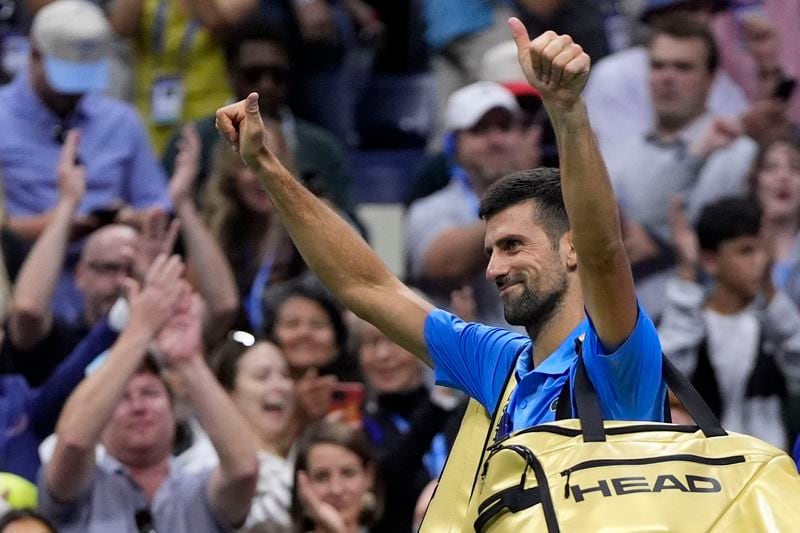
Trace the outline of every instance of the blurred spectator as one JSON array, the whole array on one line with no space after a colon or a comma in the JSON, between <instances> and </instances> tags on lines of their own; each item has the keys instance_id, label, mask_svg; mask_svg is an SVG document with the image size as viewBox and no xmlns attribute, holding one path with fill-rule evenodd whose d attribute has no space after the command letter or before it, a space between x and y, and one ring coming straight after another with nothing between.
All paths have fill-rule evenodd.
<instances>
[{"instance_id":1,"label":"blurred spectator","mask_svg":"<svg viewBox=\"0 0 800 533\"><path fill-rule=\"evenodd\" d=\"M62 407L74 388L82 381L86 366L113 343L117 336L116 329L112 329L106 320L101 320L39 387L31 387L21 374L0 375L0 412L3 423L2 437L0 437L0 448L4 451L0 456L0 472L13 473L31 482L36 482L40 464L38 445L53 432Z\"/></svg>"},{"instance_id":2,"label":"blurred spectator","mask_svg":"<svg viewBox=\"0 0 800 533\"><path fill-rule=\"evenodd\" d=\"M782 414L788 381L795 390L800 381L800 313L793 303L772 285L769 265L772 259L761 238L761 211L750 199L728 198L707 206L700 215L695 236L677 199L672 205L673 238L678 260L678 277L671 281L667 293L667 304L659 330L664 351L681 371L686 374L727 429L753 435L783 449L789 446ZM698 270L701 265L714 282L707 297L698 282Z\"/></svg>"},{"instance_id":3,"label":"blurred spectator","mask_svg":"<svg viewBox=\"0 0 800 533\"><path fill-rule=\"evenodd\" d=\"M29 509L24 509L20 510L14 510L6 512L0 519L0 533L57 533L57 531L50 521L36 511Z\"/></svg>"},{"instance_id":4,"label":"blurred spectator","mask_svg":"<svg viewBox=\"0 0 800 533\"><path fill-rule=\"evenodd\" d=\"M645 46L636 46L608 56L594 66L586 88L585 95L592 125L604 154L619 139L639 134L646 135L656 124L656 114L648 85L649 57ZM682 13L704 24L709 24L713 11L721 7L720 0L647 0L642 16L647 24L654 25L666 16ZM708 108L714 116L737 117L747 110L748 103L743 91L724 71L715 69L708 99Z\"/></svg>"},{"instance_id":5,"label":"blurred spectator","mask_svg":"<svg viewBox=\"0 0 800 533\"><path fill-rule=\"evenodd\" d=\"M165 208L169 206L164 173L153 156L136 113L125 104L102 96L95 92L104 89L108 77L107 60L111 31L101 9L84 0L58 0L40 10L35 17L31 33L32 47L30 65L7 86L0 89L0 117L6 126L0 140L0 164L2 168L9 228L27 239L36 239L52 217L57 198L55 171L60 151L68 128L81 129L80 157L87 169L87 193L71 223L74 235L79 236L97 227L102 216L137 220L137 210L156 205Z\"/></svg>"},{"instance_id":6,"label":"blurred spectator","mask_svg":"<svg viewBox=\"0 0 800 533\"><path fill-rule=\"evenodd\" d=\"M800 49L793 45L797 37L797 29L800 25L800 0L729 0L727 9L716 16L713 22L713 29L720 45L721 65L744 90L750 100L754 102L772 97L782 79L797 79L800 75ZM795 125L800 124L800 92L794 90L794 94L788 94L789 116Z\"/></svg>"},{"instance_id":7,"label":"blurred spectator","mask_svg":"<svg viewBox=\"0 0 800 533\"><path fill-rule=\"evenodd\" d=\"M198 174L200 161L200 139L194 125L190 124L183 127L178 146L178 153L169 184L169 191L191 275L191 279L206 303L204 321L204 337L208 345L215 345L227 331L237 316L239 309L239 299L233 272L223 250L197 210L193 192ZM158 237L163 233L163 226L166 222L166 217L151 217L147 219L157 227L145 228L143 243L150 243L157 248L149 253L150 258L163 249L163 245Z\"/></svg>"},{"instance_id":8,"label":"blurred spectator","mask_svg":"<svg viewBox=\"0 0 800 533\"><path fill-rule=\"evenodd\" d=\"M135 101L140 113L146 118L152 143L157 153L162 153L168 139L179 122L201 118L212 112L232 96L225 70L223 50L221 43L231 29L253 13L258 5L258 0L118 0L112 5L109 17L114 31L120 35L134 38L134 53Z\"/></svg>"},{"instance_id":9,"label":"blurred spectator","mask_svg":"<svg viewBox=\"0 0 800 533\"><path fill-rule=\"evenodd\" d=\"M447 307L451 290L467 285L472 285L478 305L478 320L496 325L504 324L501 303L495 287L482 275L486 264L484 249L484 223L478 217L478 201L487 187L508 173L538 166L541 127L522 122L523 114L512 92L498 84L490 82L477 82L454 92L448 102L446 125L447 133L444 150L449 162L450 182L445 188L411 204L406 223L406 250L412 278L440 307Z\"/></svg>"},{"instance_id":10,"label":"blurred spectator","mask_svg":"<svg viewBox=\"0 0 800 533\"><path fill-rule=\"evenodd\" d=\"M104 92L108 96L129 102L133 100L133 72L132 49L129 42L121 36L114 34L110 43L111 50L108 60L109 80ZM27 4L27 10L34 14L43 7L56 0L10 0L16 3ZM107 15L110 7L117 0L88 0L101 7ZM20 67L24 67L27 62L27 53L24 61ZM30 16L23 12L23 16Z\"/></svg>"},{"instance_id":11,"label":"blurred spectator","mask_svg":"<svg viewBox=\"0 0 800 533\"><path fill-rule=\"evenodd\" d=\"M259 475L256 491L245 526L238 531L265 533L287 533L291 530L290 511L293 465L288 458L290 446L290 420L294 407L294 385L289 375L288 366L279 348L270 342L257 341L253 335L244 331L232 331L225 342L211 355L210 359L216 378L228 393L256 436L258 445ZM202 431L190 449L180 456L179 463L193 471L217 466L219 461L210 439Z\"/></svg>"},{"instance_id":12,"label":"blurred spectator","mask_svg":"<svg viewBox=\"0 0 800 533\"><path fill-rule=\"evenodd\" d=\"M359 358L366 382L374 396L363 421L363 428L376 452L382 480L386 490L386 503L382 518L375 526L376 531L405 533L411 531L414 507L420 493L432 478L437 480L450 449L442 431L451 414L459 404L459 397L448 390L437 387L430 391L423 381L423 364L411 353L396 344L371 324L358 319L356 326Z\"/></svg>"},{"instance_id":13,"label":"blurred spectator","mask_svg":"<svg viewBox=\"0 0 800 533\"><path fill-rule=\"evenodd\" d=\"M86 169L74 163L78 142L78 132L70 132L67 136L58 169L60 198L49 224L36 242L24 263L15 284L11 309L6 327L7 337L3 347L3 356L34 385L40 384L95 323L105 315L120 295L124 280L131 275L142 277L157 254L171 251L179 226L174 221L168 228L166 214L159 211L148 212L142 232L121 224L111 224L96 231L87 239L75 269L75 281L81 298L79 320L73 323L54 313L51 306L56 285L63 269L73 214L84 192ZM209 301L205 318L207 338L212 338L220 327L224 328L238 307L233 277L222 253L187 202L188 195L181 193L180 189L189 190L192 171L191 148L188 142L172 184L182 234L195 281L204 297Z\"/></svg>"},{"instance_id":14,"label":"blurred spectator","mask_svg":"<svg viewBox=\"0 0 800 533\"><path fill-rule=\"evenodd\" d=\"M603 15L600 3L595 0L513 0L513 4L517 11L520 19L525 25L531 35L539 35L550 29L559 34L569 34L575 42L580 44L585 52L591 57L593 62L597 62L609 53L609 45L605 31Z\"/></svg>"},{"instance_id":15,"label":"blurred spectator","mask_svg":"<svg viewBox=\"0 0 800 533\"><path fill-rule=\"evenodd\" d=\"M381 514L383 500L378 489L375 456L366 437L361 431L340 423L321 422L310 427L304 435L298 445L295 472L295 486L293 496L293 514L295 527L297 532L320 531L333 531L347 533L370 531L369 527ZM372 531L383 531L376 528Z\"/></svg>"},{"instance_id":16,"label":"blurred spectator","mask_svg":"<svg viewBox=\"0 0 800 533\"><path fill-rule=\"evenodd\" d=\"M514 94L522 114L521 120L524 127L541 127L541 146L536 146L531 154L531 163L543 166L558 166L558 160L553 132L538 93L526 80L519 65L516 46L513 41L506 41L487 50L481 62L480 79L500 84ZM451 179L452 154L445 152L436 152L427 158L416 178L416 182L405 200L406 206L447 186Z\"/></svg>"},{"instance_id":17,"label":"blurred spectator","mask_svg":"<svg viewBox=\"0 0 800 533\"><path fill-rule=\"evenodd\" d=\"M298 405L298 412L293 421L299 433L309 422L321 419L331 409L331 396L336 381L357 381L359 377L356 363L346 351L348 332L338 303L320 286L298 279L272 288L265 293L264 303L266 307L264 333L282 349L288 363L291 376L295 380Z\"/></svg>"},{"instance_id":18,"label":"blurred spectator","mask_svg":"<svg viewBox=\"0 0 800 533\"><path fill-rule=\"evenodd\" d=\"M343 146L331 133L293 115L287 104L292 68L288 38L277 28L272 27L262 18L241 25L231 32L225 49L227 70L236 98L242 99L252 92L258 92L260 96L260 108L270 127L280 134L286 146L285 161L302 179L313 183L314 187L328 197L353 220L357 221L351 190L351 180L348 174ZM196 123L201 142L201 162L197 186L202 187L210 177L214 147L221 143L214 126L215 116L211 112ZM169 142L164 159L165 168L172 169L176 157L178 135Z\"/></svg>"},{"instance_id":19,"label":"blurred spectator","mask_svg":"<svg viewBox=\"0 0 800 533\"><path fill-rule=\"evenodd\" d=\"M446 109L449 96L460 88L479 80L481 61L484 53L494 46L507 40L509 33L506 20L514 13L503 0L422 0L424 17L426 27L425 38L431 52L431 63L436 80L436 92L438 103L438 126L431 139L431 145L436 148L440 147L441 133L446 127Z\"/></svg>"},{"instance_id":20,"label":"blurred spectator","mask_svg":"<svg viewBox=\"0 0 800 533\"><path fill-rule=\"evenodd\" d=\"M214 170L206 189L203 205L204 216L207 220L214 238L221 248L234 273L239 292L242 296L246 318L251 328L258 330L263 329L263 293L265 288L292 279L306 271L305 264L278 218L274 216L270 198L261 186L257 178L244 164L238 154L219 143L214 160Z\"/></svg>"},{"instance_id":21,"label":"blurred spectator","mask_svg":"<svg viewBox=\"0 0 800 533\"><path fill-rule=\"evenodd\" d=\"M733 121L715 117L706 107L717 64L717 52L710 32L706 26L682 15L676 14L662 20L654 29L647 48L650 64L649 84L656 120L655 128L646 134L634 133L616 142L607 149L606 160L623 217L623 238L632 267L642 305L651 316L658 317L663 306L663 292L671 262L668 199L678 193L684 197L690 219L694 221L704 205L720 197L745 194L747 174L756 152L755 142L741 135L741 128Z\"/></svg>"},{"instance_id":22,"label":"blurred spectator","mask_svg":"<svg viewBox=\"0 0 800 533\"><path fill-rule=\"evenodd\" d=\"M130 532L158 530L175 532L226 531L244 522L254 493L258 467L255 443L246 423L202 359L201 301L181 278L183 268L179 258L160 255L152 265L140 292L132 280L127 283L131 311L127 326L103 362L71 395L58 422L56 450L40 476L40 510L64 532L109 531ZM170 462L175 426L170 392L148 350L154 341L158 353L180 384L220 457L219 467L196 474L187 473ZM96 461L95 448L101 440L108 454Z\"/></svg>"},{"instance_id":23,"label":"blurred spectator","mask_svg":"<svg viewBox=\"0 0 800 533\"><path fill-rule=\"evenodd\" d=\"M774 250L772 269L773 281L776 286L784 290L790 290L791 271L800 260L800 144L795 136L779 136L761 146L751 178L750 187L750 195L759 205L763 211L762 230L764 239ZM800 293L790 293L796 304L800 306Z\"/></svg>"}]
</instances>

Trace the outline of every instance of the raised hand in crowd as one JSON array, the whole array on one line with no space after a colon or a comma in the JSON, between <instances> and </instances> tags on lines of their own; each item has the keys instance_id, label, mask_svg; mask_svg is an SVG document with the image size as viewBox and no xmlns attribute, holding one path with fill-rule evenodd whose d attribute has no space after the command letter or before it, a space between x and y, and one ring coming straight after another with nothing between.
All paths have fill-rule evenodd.
<instances>
[{"instance_id":1,"label":"raised hand in crowd","mask_svg":"<svg viewBox=\"0 0 800 533\"><path fill-rule=\"evenodd\" d=\"M169 182L169 194L174 207L178 210L186 201L192 201L192 195L200 167L201 141L195 123L189 123L183 126L178 144L178 154L175 160L175 167Z\"/></svg>"},{"instance_id":2,"label":"raised hand in crowd","mask_svg":"<svg viewBox=\"0 0 800 533\"><path fill-rule=\"evenodd\" d=\"M705 159L714 152L728 146L744 133L741 122L733 119L722 117L715 117L709 124L701 136L689 148L689 152L698 158Z\"/></svg>"},{"instance_id":3,"label":"raised hand in crowd","mask_svg":"<svg viewBox=\"0 0 800 533\"><path fill-rule=\"evenodd\" d=\"M303 471L297 471L297 491L298 497L305 513L313 522L316 527L315 531L322 533L347 533L347 528L343 519L337 510L334 506L324 501L314 490L311 486L307 472Z\"/></svg>"},{"instance_id":4,"label":"raised hand in crowd","mask_svg":"<svg viewBox=\"0 0 800 533\"><path fill-rule=\"evenodd\" d=\"M154 213L143 231L143 260L147 260L147 256L172 250L179 231L182 237L192 281L197 287L204 301L204 337L211 345L226 332L238 309L239 297L231 268L223 252L197 211L193 193L200 166L201 140L194 123L189 123L182 128L174 170L170 179L169 192L177 217L169 223L166 213Z\"/></svg>"},{"instance_id":5,"label":"raised hand in crowd","mask_svg":"<svg viewBox=\"0 0 800 533\"><path fill-rule=\"evenodd\" d=\"M700 248L697 236L689 221L684 209L682 197L676 195L671 198L669 217L673 247L675 252L677 273L684 280L696 282L700 263Z\"/></svg>"},{"instance_id":6,"label":"raised hand in crowd","mask_svg":"<svg viewBox=\"0 0 800 533\"><path fill-rule=\"evenodd\" d=\"M134 258L134 275L139 279L143 279L153 263L159 255L172 253L179 229L179 223L177 219L170 221L169 215L160 208L155 207L147 210L142 218L139 237L137 241L136 252Z\"/></svg>"},{"instance_id":7,"label":"raised hand in crowd","mask_svg":"<svg viewBox=\"0 0 800 533\"><path fill-rule=\"evenodd\" d=\"M336 27L331 7L327 0L293 0L294 9L301 35L304 41L311 44L331 44L335 42L337 38Z\"/></svg>"}]
</instances>

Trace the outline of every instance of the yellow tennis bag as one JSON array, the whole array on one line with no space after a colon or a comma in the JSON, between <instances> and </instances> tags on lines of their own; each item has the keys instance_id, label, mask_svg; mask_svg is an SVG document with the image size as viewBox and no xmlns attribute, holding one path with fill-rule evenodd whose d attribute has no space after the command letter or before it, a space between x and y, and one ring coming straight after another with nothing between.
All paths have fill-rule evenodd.
<instances>
[{"instance_id":1,"label":"yellow tennis bag","mask_svg":"<svg viewBox=\"0 0 800 533\"><path fill-rule=\"evenodd\" d=\"M424 533L455 532L587 532L612 531L729 532L800 531L800 477L792 460L785 453L751 436L725 432L702 398L666 358L662 358L665 381L698 425L694 426L646 422L603 421L596 394L579 357L572 399L566 384L560 398L556 417L569 413L573 402L580 419L563 420L517 431L499 440L491 441L515 383L510 376L491 422L478 402L471 403L420 530Z\"/></svg>"}]
</instances>

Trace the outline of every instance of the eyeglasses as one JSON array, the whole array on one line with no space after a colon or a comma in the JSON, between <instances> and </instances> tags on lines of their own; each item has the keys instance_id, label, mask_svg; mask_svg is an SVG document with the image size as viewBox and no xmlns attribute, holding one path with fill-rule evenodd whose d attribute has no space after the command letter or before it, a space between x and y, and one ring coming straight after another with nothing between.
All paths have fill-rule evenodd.
<instances>
[{"instance_id":1,"label":"eyeglasses","mask_svg":"<svg viewBox=\"0 0 800 533\"><path fill-rule=\"evenodd\" d=\"M130 263L119 263L96 261L90 261L86 263L89 268L97 274L101 276L112 276L120 274L128 276L132 275L133 268Z\"/></svg>"},{"instance_id":2,"label":"eyeglasses","mask_svg":"<svg viewBox=\"0 0 800 533\"><path fill-rule=\"evenodd\" d=\"M134 517L138 533L158 533L156 528L155 528L153 516L149 508L144 508L135 512Z\"/></svg>"},{"instance_id":3,"label":"eyeglasses","mask_svg":"<svg viewBox=\"0 0 800 533\"><path fill-rule=\"evenodd\" d=\"M227 339L234 342L238 343L248 348L253 346L256 342L256 337L251 333L246 331L240 330L231 330L227 335Z\"/></svg>"},{"instance_id":4,"label":"eyeglasses","mask_svg":"<svg viewBox=\"0 0 800 533\"><path fill-rule=\"evenodd\" d=\"M243 80L250 84L254 84L260 81L264 75L269 77L274 84L286 84L290 72L288 67L275 65L257 65L259 66L240 67L238 70Z\"/></svg>"}]
</instances>

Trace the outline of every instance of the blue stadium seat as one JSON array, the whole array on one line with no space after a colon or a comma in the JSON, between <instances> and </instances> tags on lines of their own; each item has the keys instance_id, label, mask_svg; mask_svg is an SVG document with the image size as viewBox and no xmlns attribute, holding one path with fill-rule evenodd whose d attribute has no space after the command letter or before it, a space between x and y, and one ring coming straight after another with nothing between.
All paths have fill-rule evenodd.
<instances>
[{"instance_id":1,"label":"blue stadium seat","mask_svg":"<svg viewBox=\"0 0 800 533\"><path fill-rule=\"evenodd\" d=\"M420 167L425 157L425 151L421 148L381 150L362 150L350 152L350 163L355 200L358 203L402 203L405 199Z\"/></svg>"},{"instance_id":2,"label":"blue stadium seat","mask_svg":"<svg viewBox=\"0 0 800 533\"><path fill-rule=\"evenodd\" d=\"M433 129L435 118L435 84L432 74L424 72L409 74L377 74L373 75L359 103L356 117L360 138L360 149L374 150L424 148Z\"/></svg>"}]
</instances>

